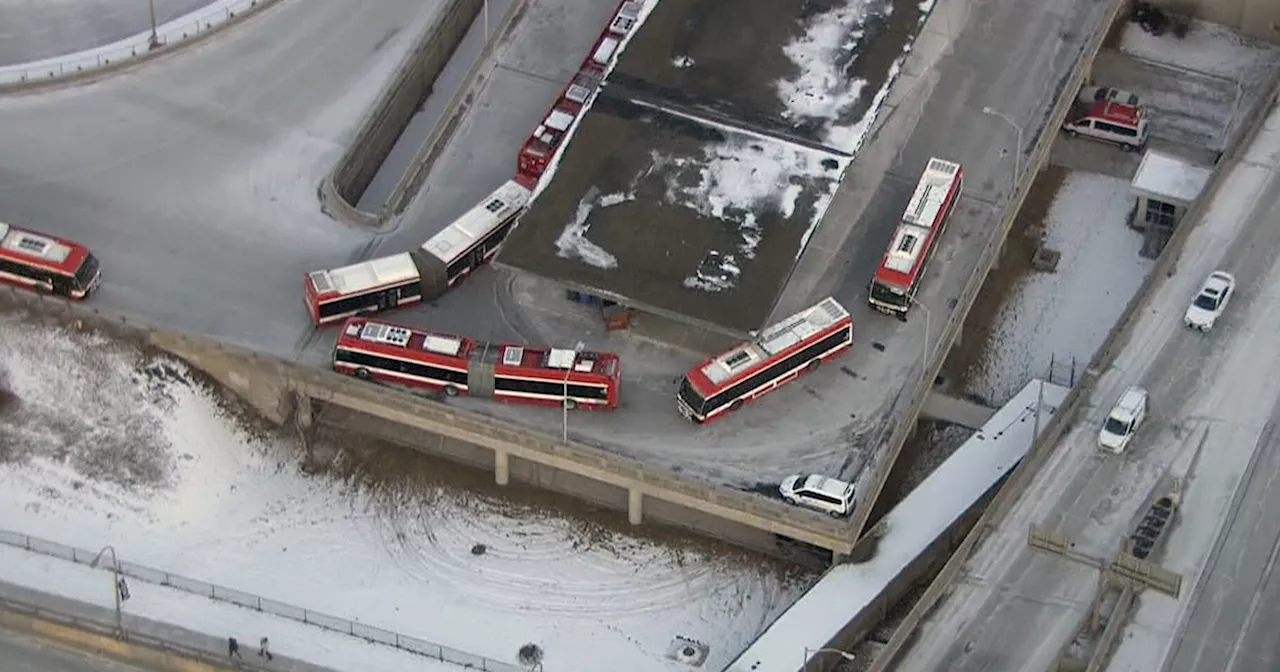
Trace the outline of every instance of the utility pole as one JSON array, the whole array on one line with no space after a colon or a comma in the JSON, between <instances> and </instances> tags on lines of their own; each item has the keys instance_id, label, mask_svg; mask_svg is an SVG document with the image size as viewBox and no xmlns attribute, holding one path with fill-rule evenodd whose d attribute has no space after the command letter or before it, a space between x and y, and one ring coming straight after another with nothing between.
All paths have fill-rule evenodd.
<instances>
[{"instance_id":1,"label":"utility pole","mask_svg":"<svg viewBox=\"0 0 1280 672\"><path fill-rule=\"evenodd\" d=\"M158 38L155 8L154 0L148 0L149 8L150 25L151 29L149 44L149 49L155 49L159 47L160 43Z\"/></svg>"}]
</instances>

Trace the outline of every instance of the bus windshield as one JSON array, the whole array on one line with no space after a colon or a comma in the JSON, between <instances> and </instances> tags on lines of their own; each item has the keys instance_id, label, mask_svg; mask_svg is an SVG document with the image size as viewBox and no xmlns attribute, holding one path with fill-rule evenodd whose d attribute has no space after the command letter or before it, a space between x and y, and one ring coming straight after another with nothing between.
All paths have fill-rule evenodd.
<instances>
[{"instance_id":1,"label":"bus windshield","mask_svg":"<svg viewBox=\"0 0 1280 672\"><path fill-rule=\"evenodd\" d=\"M78 289L87 289L94 280L97 275L99 268L99 263L94 255L88 254L83 262L77 270L74 277L76 285Z\"/></svg>"},{"instance_id":2,"label":"bus windshield","mask_svg":"<svg viewBox=\"0 0 1280 672\"><path fill-rule=\"evenodd\" d=\"M704 409L705 399L699 394L694 389L688 378L684 378L678 392L678 397L692 410L700 414L704 413Z\"/></svg>"},{"instance_id":3,"label":"bus windshield","mask_svg":"<svg viewBox=\"0 0 1280 672\"><path fill-rule=\"evenodd\" d=\"M870 298L878 302L904 307L907 307L908 299L906 293L878 282L872 282L870 292Z\"/></svg>"}]
</instances>

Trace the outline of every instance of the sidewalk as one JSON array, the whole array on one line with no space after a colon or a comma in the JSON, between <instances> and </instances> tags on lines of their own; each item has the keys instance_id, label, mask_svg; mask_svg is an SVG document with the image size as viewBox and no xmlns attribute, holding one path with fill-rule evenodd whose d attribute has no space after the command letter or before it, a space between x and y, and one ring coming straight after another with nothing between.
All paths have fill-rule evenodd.
<instances>
[{"instance_id":1,"label":"sidewalk","mask_svg":"<svg viewBox=\"0 0 1280 672\"><path fill-rule=\"evenodd\" d=\"M234 636L240 641L243 660L238 669L280 672L333 672L377 669L389 672L458 672L462 667L364 641L359 638L278 617L139 581L130 581L130 598L121 605L122 626L141 644L155 646L165 642L171 649L197 654L201 659L235 668L227 658L227 637ZM6 600L50 613L49 620L80 623L86 631L112 632L116 625L112 573L10 547L0 547L0 608ZM268 663L255 654L260 637L269 636L274 660Z\"/></svg>"}]
</instances>

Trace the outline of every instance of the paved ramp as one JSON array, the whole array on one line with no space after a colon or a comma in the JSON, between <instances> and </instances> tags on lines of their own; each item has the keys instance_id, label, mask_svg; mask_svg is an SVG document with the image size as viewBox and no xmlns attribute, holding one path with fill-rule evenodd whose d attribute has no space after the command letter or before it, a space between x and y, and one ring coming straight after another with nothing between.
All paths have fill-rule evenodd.
<instances>
[{"instance_id":1,"label":"paved ramp","mask_svg":"<svg viewBox=\"0 0 1280 672\"><path fill-rule=\"evenodd\" d=\"M929 419L953 423L971 429L977 430L982 428L991 418L997 410L968 400L961 399L934 391L929 394L920 413Z\"/></svg>"}]
</instances>

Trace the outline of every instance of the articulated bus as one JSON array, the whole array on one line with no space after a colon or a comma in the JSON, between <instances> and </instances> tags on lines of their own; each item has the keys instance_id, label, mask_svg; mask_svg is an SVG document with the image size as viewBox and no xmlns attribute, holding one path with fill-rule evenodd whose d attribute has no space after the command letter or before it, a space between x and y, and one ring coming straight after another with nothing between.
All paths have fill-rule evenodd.
<instances>
[{"instance_id":1,"label":"articulated bus","mask_svg":"<svg viewBox=\"0 0 1280 672\"><path fill-rule=\"evenodd\" d=\"M531 191L513 180L508 182L417 249L340 268L310 272L304 284L306 304L314 322L321 325L339 321L353 315L374 313L438 298L480 266L492 258L513 227L529 200Z\"/></svg>"},{"instance_id":2,"label":"articulated bus","mask_svg":"<svg viewBox=\"0 0 1280 672\"><path fill-rule=\"evenodd\" d=\"M920 285L928 261L962 192L963 174L960 164L931 157L871 283L868 294L868 301L876 310L905 319Z\"/></svg>"},{"instance_id":3,"label":"articulated bus","mask_svg":"<svg viewBox=\"0 0 1280 672\"><path fill-rule=\"evenodd\" d=\"M816 305L763 330L755 340L742 343L729 350L698 365L684 377L677 394L677 405L680 413L694 423L702 424L735 410L806 373L815 371L824 360L835 357L852 346L853 325L849 312L833 298L827 298Z\"/></svg>"},{"instance_id":4,"label":"articulated bus","mask_svg":"<svg viewBox=\"0 0 1280 672\"><path fill-rule=\"evenodd\" d=\"M487 397L513 403L562 406L568 409L611 410L617 406L621 373L620 361L616 355L571 349L494 344L361 318L351 318L343 326L333 356L333 370L368 380L427 389L455 396Z\"/></svg>"},{"instance_id":5,"label":"articulated bus","mask_svg":"<svg viewBox=\"0 0 1280 672\"><path fill-rule=\"evenodd\" d=\"M99 286L101 279L99 263L86 247L69 241L17 228L0 222L0 282L78 300L82 300Z\"/></svg>"}]
</instances>

